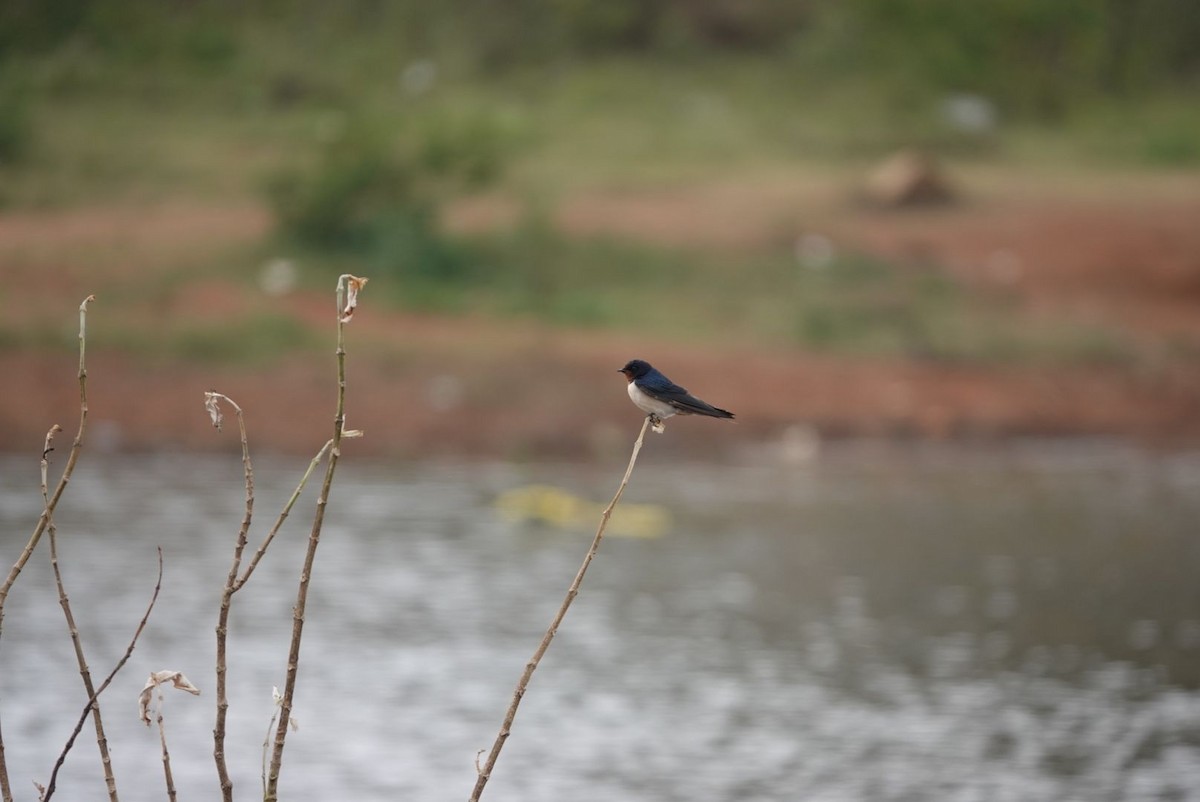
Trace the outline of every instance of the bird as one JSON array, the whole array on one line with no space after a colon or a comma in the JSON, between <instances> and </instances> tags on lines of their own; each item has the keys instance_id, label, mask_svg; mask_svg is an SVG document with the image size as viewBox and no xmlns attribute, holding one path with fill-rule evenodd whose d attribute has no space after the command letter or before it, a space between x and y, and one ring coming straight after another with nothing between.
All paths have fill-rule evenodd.
<instances>
[{"instance_id":1,"label":"bird","mask_svg":"<svg viewBox=\"0 0 1200 802\"><path fill-rule=\"evenodd\" d=\"M725 419L734 419L734 414L726 410L713 406L689 393L687 389L675 384L662 373L644 360L636 359L629 361L618 371L626 376L628 383L627 391L631 400L638 408L647 413L654 430L661 433L663 420L677 414L682 415L696 414Z\"/></svg>"}]
</instances>

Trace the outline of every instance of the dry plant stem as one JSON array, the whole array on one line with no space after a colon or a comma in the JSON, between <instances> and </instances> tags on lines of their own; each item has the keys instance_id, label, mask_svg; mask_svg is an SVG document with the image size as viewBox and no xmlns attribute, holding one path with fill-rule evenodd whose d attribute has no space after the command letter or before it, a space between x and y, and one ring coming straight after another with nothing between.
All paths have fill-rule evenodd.
<instances>
[{"instance_id":1,"label":"dry plant stem","mask_svg":"<svg viewBox=\"0 0 1200 802\"><path fill-rule=\"evenodd\" d=\"M53 494L50 497L21 555L12 568L4 584L0 586L0 631L2 631L3 607L8 594L24 566L33 552L53 515L54 510L69 481L77 460L86 427L87 414L85 344L86 346L86 310L89 303L94 300L94 296L88 296L80 306L80 320L79 341L80 345L78 378L80 386L81 410L79 426L66 465Z\"/></svg>"},{"instance_id":2,"label":"dry plant stem","mask_svg":"<svg viewBox=\"0 0 1200 802\"><path fill-rule=\"evenodd\" d=\"M170 757L165 734L164 718L162 713L163 699L161 688L157 692L157 700L156 721L159 731L162 750L162 758L167 794L170 802L176 802L176 791L173 780L170 763Z\"/></svg>"},{"instance_id":3,"label":"dry plant stem","mask_svg":"<svg viewBox=\"0 0 1200 802\"><path fill-rule=\"evenodd\" d=\"M535 652L527 664L519 681L499 732L482 769L477 771L477 780L469 802L478 802L489 779L497 759L508 737L519 706L531 677L554 637L567 611L577 594L586 572L598 549L608 522L628 483L643 443L645 433L650 423L651 418L647 417L634 444L627 468L615 495L603 512L593 541L560 607Z\"/></svg>"},{"instance_id":4,"label":"dry plant stem","mask_svg":"<svg viewBox=\"0 0 1200 802\"><path fill-rule=\"evenodd\" d=\"M58 773L98 698L109 686L117 674L129 660L155 606L161 587L163 569L162 548L158 547L158 570L156 582L151 599L144 614L137 627L124 654L86 704L67 742L55 763L50 778L40 802L49 802L56 788L56 780Z\"/></svg>"},{"instance_id":5,"label":"dry plant stem","mask_svg":"<svg viewBox=\"0 0 1200 802\"><path fill-rule=\"evenodd\" d=\"M248 440L241 408L226 396L218 394L219 398L230 404L236 411L241 439L246 495L245 514L238 534L233 561L223 593L217 630L217 716L214 731L214 757L217 766L223 801L232 802L233 787L225 758L225 742L228 702L226 693L227 683L227 643L228 621L233 595L244 586L263 557L268 547L287 518L315 469L332 446L332 440L328 441L311 461L297 486L267 535L259 546L243 573L238 576L252 516L254 495L253 484L253 470L249 455ZM265 792L265 761L264 757L264 788Z\"/></svg>"},{"instance_id":6,"label":"dry plant stem","mask_svg":"<svg viewBox=\"0 0 1200 802\"><path fill-rule=\"evenodd\" d=\"M78 429L68 459L54 491L46 501L43 511L22 553L10 571L0 590L0 632L2 632L4 604L11 589L32 554L51 519L56 506L70 480L81 448L85 431L88 410L86 391L86 315L88 304L95 299L90 294L79 306L79 361L78 378L80 387L81 409ZM2 737L0 737L0 798L5 802L13 802Z\"/></svg>"},{"instance_id":7,"label":"dry plant stem","mask_svg":"<svg viewBox=\"0 0 1200 802\"><path fill-rule=\"evenodd\" d=\"M13 802L10 784L8 779L4 752L2 732L0 734L0 797L6 802Z\"/></svg>"},{"instance_id":8,"label":"dry plant stem","mask_svg":"<svg viewBox=\"0 0 1200 802\"><path fill-rule=\"evenodd\" d=\"M65 588L58 560L55 524L52 519L48 522L46 533L48 540L50 559L62 608L72 642L84 687L89 699L95 698L95 688L83 650L82 643ZM103 727L101 710L98 701L92 707L92 714L107 790L111 802L119 802L107 740ZM47 435L41 464L42 476L42 492L44 500L48 505L48 485L47 481L48 455L51 450L50 445L56 432L62 430L56 424Z\"/></svg>"},{"instance_id":9,"label":"dry plant stem","mask_svg":"<svg viewBox=\"0 0 1200 802\"><path fill-rule=\"evenodd\" d=\"M337 343L336 354L338 383L334 430L324 477L317 504L298 587L297 597L293 612L293 629L286 669L285 684L276 728L264 802L275 802L277 798L279 775L298 671L307 595L325 512L339 456L344 427L345 373L344 322L343 312L347 292L357 294L357 286L352 286L353 276L341 275L337 285Z\"/></svg>"},{"instance_id":10,"label":"dry plant stem","mask_svg":"<svg viewBox=\"0 0 1200 802\"><path fill-rule=\"evenodd\" d=\"M214 731L214 756L223 797L226 802L232 802L232 780L228 772L225 756L225 740L228 703L226 692L226 677L227 669L226 654L228 623L232 596L235 591L243 552L247 542L247 537L252 518L254 499L253 474L242 408L225 396L218 396L235 408L240 432L246 496L244 516L237 537L232 565L222 595L216 632L217 651L216 658L216 684L217 710ZM166 773L169 796L173 799L175 795L171 776L160 707L158 718L163 743L164 769Z\"/></svg>"},{"instance_id":11,"label":"dry plant stem","mask_svg":"<svg viewBox=\"0 0 1200 802\"><path fill-rule=\"evenodd\" d=\"M5 762L2 732L0 734L0 797L6 802L12 802L11 788L9 784Z\"/></svg>"},{"instance_id":12,"label":"dry plant stem","mask_svg":"<svg viewBox=\"0 0 1200 802\"><path fill-rule=\"evenodd\" d=\"M333 445L333 439L327 441L310 463L289 500L285 505L273 526L256 551L243 574L234 583L233 589L235 593L246 583L264 555L266 550L289 515L316 467L324 458Z\"/></svg>"},{"instance_id":13,"label":"dry plant stem","mask_svg":"<svg viewBox=\"0 0 1200 802\"><path fill-rule=\"evenodd\" d=\"M267 789L267 776L268 756L270 748L271 734L275 726L277 719L277 714L273 714L269 721L265 737L262 746L261 780L264 798L266 797Z\"/></svg>"}]
</instances>

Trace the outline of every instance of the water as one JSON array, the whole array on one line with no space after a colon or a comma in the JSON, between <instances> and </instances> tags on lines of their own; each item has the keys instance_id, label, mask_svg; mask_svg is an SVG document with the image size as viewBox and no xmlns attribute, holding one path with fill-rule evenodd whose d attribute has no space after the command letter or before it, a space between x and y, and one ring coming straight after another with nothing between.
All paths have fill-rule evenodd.
<instances>
[{"instance_id":1,"label":"water","mask_svg":"<svg viewBox=\"0 0 1200 802\"><path fill-rule=\"evenodd\" d=\"M1088 800L1200 800L1200 455L1157 456L1107 444L1020 444L985 454L963 448L841 446L805 468L681 465L657 458L650 442L625 499L666 505L674 522L660 539L607 538L577 600L532 682L485 800ZM606 502L624 466L359 464L348 458L339 470L310 594L293 731L284 758L280 795L287 800L378 799L464 800L473 786L475 753L492 745L512 689L585 553L592 532L510 523L492 507L498 493L533 482L551 482L581 496ZM60 557L93 672L102 677L123 652L153 588L158 544L166 559L162 596L133 657L101 700L123 800L165 799L157 733L137 721L137 694L150 670L181 669L204 694L165 693L166 728L181 800L218 798L211 734L214 713L213 626L243 502L237 457L85 457L58 511ZM18 798L35 798L85 701L42 544L9 599L0 646L0 711L10 773ZM296 580L314 500L311 487L248 586L235 597L230 648L229 763L240 800L260 794L261 747L272 712L271 686L282 684ZM40 512L35 459L0 459L0 555L11 565ZM304 461L275 459L256 464L257 506L251 542L257 544L299 477ZM61 801L105 799L90 722L58 778Z\"/></svg>"}]
</instances>

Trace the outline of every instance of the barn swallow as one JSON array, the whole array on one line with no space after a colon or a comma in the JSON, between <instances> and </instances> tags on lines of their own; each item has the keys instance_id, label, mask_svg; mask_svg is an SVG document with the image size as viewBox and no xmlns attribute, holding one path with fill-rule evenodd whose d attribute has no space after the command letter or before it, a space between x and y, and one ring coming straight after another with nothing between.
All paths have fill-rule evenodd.
<instances>
[{"instance_id":1,"label":"barn swallow","mask_svg":"<svg viewBox=\"0 0 1200 802\"><path fill-rule=\"evenodd\" d=\"M663 374L643 360L636 359L630 361L618 371L625 375L628 381L628 394L637 407L647 413L655 431L661 432L663 420L677 414L683 415L695 414L733 420L734 414L726 410L715 407L693 396L684 388L675 384Z\"/></svg>"}]
</instances>

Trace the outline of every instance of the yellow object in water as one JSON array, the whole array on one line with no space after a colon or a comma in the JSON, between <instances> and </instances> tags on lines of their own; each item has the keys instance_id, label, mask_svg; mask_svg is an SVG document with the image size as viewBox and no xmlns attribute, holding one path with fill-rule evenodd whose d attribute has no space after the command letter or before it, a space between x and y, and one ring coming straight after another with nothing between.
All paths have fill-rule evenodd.
<instances>
[{"instance_id":1,"label":"yellow object in water","mask_svg":"<svg viewBox=\"0 0 1200 802\"><path fill-rule=\"evenodd\" d=\"M560 488L547 485L530 485L501 493L494 502L496 508L505 519L515 522L533 521L560 528L584 528L597 525L606 506L574 495ZM606 533L617 536L651 538L663 535L670 528L671 520L669 511L660 505L623 503L614 508Z\"/></svg>"}]
</instances>

